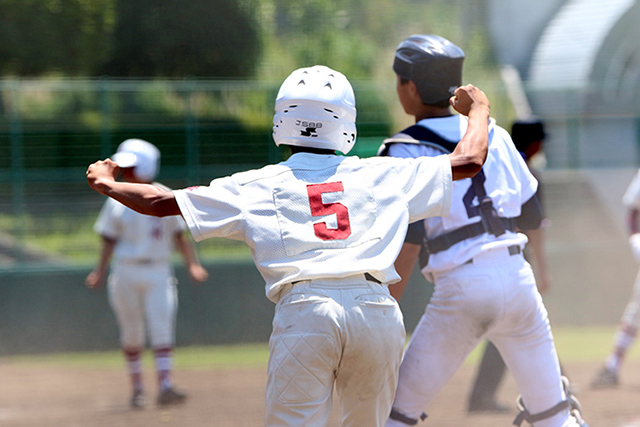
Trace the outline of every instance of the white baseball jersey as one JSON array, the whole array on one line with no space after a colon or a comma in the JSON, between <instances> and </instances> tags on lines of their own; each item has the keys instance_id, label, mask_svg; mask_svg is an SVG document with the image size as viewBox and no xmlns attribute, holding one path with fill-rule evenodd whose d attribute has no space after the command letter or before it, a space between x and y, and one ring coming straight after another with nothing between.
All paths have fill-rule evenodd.
<instances>
[{"instance_id":1,"label":"white baseball jersey","mask_svg":"<svg viewBox=\"0 0 640 427\"><path fill-rule=\"evenodd\" d=\"M535 194L538 184L520 154L516 149L507 132L492 122L489 129L489 149L486 162L483 167L484 175L492 177L483 184L487 194L492 199L493 205L499 216L507 218L519 217L521 210L521 206ZM428 274L453 268L466 262L482 251L495 248L516 245L523 247L527 241L525 234L507 232L499 237L486 233L479 236L461 241L447 250L430 255L428 264L422 272ZM425 220L427 238L431 239L461 227L481 220L478 208L478 201L470 178L453 182L453 194L451 210L447 217L433 217ZM418 125L425 127L447 140L454 142L461 140L467 128L469 120L459 115L442 118L433 118L420 121ZM391 144L388 152L390 156L408 158L423 156L440 156L445 152L433 146L417 144Z\"/></svg>"},{"instance_id":2,"label":"white baseball jersey","mask_svg":"<svg viewBox=\"0 0 640 427\"><path fill-rule=\"evenodd\" d=\"M625 193L623 197L623 205L628 208L633 208L640 209L640 169L634 176Z\"/></svg>"},{"instance_id":3,"label":"white baseball jersey","mask_svg":"<svg viewBox=\"0 0 640 427\"><path fill-rule=\"evenodd\" d=\"M536 287L532 270L520 252L512 251L512 245L523 247L527 240L525 235L509 231L497 237L488 233L456 243L448 249L430 255L429 263L422 271L435 285L435 290L404 354L393 409L410 418L417 419L462 364L472 350L485 338L489 338L499 350L515 380L528 410L534 415L548 410L565 398L560 377L560 370L546 311ZM536 193L537 183L505 130L492 123L489 130L489 151L483 171L485 177L484 188L499 216L507 218L519 217L522 205ZM426 218L425 223L427 237L431 239L480 220L476 190L469 179L454 181L451 213L445 218ZM418 124L447 140L457 142L463 137L468 121L459 116L422 120ZM390 144L389 154L395 156L440 156L444 151L426 144ZM549 427L578 425L566 409L534 424ZM400 421L389 419L385 427L407 426Z\"/></svg>"},{"instance_id":4,"label":"white baseball jersey","mask_svg":"<svg viewBox=\"0 0 640 427\"><path fill-rule=\"evenodd\" d=\"M100 235L117 240L114 250L113 259L115 263L124 262L134 263L142 261L154 263L169 262L174 249L174 240L175 234L186 229L186 224L180 216L172 216L161 218L140 214L132 210L113 199L109 198L105 203L94 226L95 232Z\"/></svg>"},{"instance_id":5,"label":"white baseball jersey","mask_svg":"<svg viewBox=\"0 0 640 427\"><path fill-rule=\"evenodd\" d=\"M340 278L367 272L383 283L394 283L400 279L393 266L403 242L408 223L430 216L446 215L450 209L452 182L449 157L412 159L346 157L299 153L284 162L214 180L207 186L175 191L176 200L191 232L197 241L212 237L224 237L243 241L250 245L255 263L266 282L267 296L276 303L281 285L291 282L331 277Z\"/></svg>"},{"instance_id":6,"label":"white baseball jersey","mask_svg":"<svg viewBox=\"0 0 640 427\"><path fill-rule=\"evenodd\" d=\"M94 227L97 234L116 240L113 256L113 264L108 282L109 300L120 326L120 338L122 346L126 348L142 348L145 343L145 333L148 329L150 342L154 347L174 345L174 328L177 305L176 281L170 261L174 248L175 234L186 229L186 224L180 216L170 216L161 218L144 215L134 211L109 197L104 205ZM159 184L153 184L165 189L169 189Z\"/></svg>"}]
</instances>

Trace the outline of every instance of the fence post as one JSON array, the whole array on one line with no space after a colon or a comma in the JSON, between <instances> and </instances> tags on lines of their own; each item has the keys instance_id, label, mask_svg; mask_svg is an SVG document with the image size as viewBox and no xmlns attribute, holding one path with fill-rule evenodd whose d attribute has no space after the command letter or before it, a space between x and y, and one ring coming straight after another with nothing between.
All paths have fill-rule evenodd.
<instances>
[{"instance_id":1,"label":"fence post","mask_svg":"<svg viewBox=\"0 0 640 427\"><path fill-rule=\"evenodd\" d=\"M12 208L14 219L15 230L14 230L16 242L14 249L14 255L17 262L21 263L25 261L24 244L26 224L25 187L25 183L23 141L23 134L20 108L21 90L21 83L12 79L9 83L10 102L9 109L9 126L11 150L11 176L12 198Z\"/></svg>"},{"instance_id":2,"label":"fence post","mask_svg":"<svg viewBox=\"0 0 640 427\"><path fill-rule=\"evenodd\" d=\"M101 122L100 129L101 153L101 160L111 156L113 152L112 143L111 107L109 98L110 90L110 86L109 81L102 77L99 82L99 98Z\"/></svg>"},{"instance_id":3,"label":"fence post","mask_svg":"<svg viewBox=\"0 0 640 427\"><path fill-rule=\"evenodd\" d=\"M199 178L199 171L198 122L193 103L194 81L187 81L185 87L185 120L186 146L187 176L189 185L196 183Z\"/></svg>"}]
</instances>

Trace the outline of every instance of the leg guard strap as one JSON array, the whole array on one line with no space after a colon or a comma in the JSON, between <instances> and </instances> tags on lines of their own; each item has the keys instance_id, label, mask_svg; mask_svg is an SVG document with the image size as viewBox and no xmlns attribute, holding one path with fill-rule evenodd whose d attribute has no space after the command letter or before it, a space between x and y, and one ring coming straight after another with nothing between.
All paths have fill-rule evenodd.
<instances>
[{"instance_id":1,"label":"leg guard strap","mask_svg":"<svg viewBox=\"0 0 640 427\"><path fill-rule=\"evenodd\" d=\"M411 426L415 425L421 420L423 420L427 418L427 414L423 412L420 416L419 419L416 419L410 418L403 414L392 408L389 419L390 418L403 423Z\"/></svg>"},{"instance_id":2,"label":"leg guard strap","mask_svg":"<svg viewBox=\"0 0 640 427\"><path fill-rule=\"evenodd\" d=\"M553 407L545 411L541 412L537 414L530 414L526 408L524 408L524 405L518 405L521 406L521 412L518 414L513 422L513 425L521 426L522 422L526 421L530 424L545 419L549 418L558 413L566 409L570 409L571 403L569 400L564 400L559 403ZM521 399L520 397L519 402L520 403Z\"/></svg>"}]
</instances>

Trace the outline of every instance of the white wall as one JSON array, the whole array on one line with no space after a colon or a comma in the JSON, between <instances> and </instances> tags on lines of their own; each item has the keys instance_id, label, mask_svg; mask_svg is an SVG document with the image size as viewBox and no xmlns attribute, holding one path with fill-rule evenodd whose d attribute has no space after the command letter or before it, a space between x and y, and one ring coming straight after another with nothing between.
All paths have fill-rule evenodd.
<instances>
[{"instance_id":1,"label":"white wall","mask_svg":"<svg viewBox=\"0 0 640 427\"><path fill-rule=\"evenodd\" d=\"M538 38L548 22L565 0L489 0L489 9L488 20L489 30L498 60L502 63L515 65L521 73L525 78L530 58Z\"/></svg>"}]
</instances>

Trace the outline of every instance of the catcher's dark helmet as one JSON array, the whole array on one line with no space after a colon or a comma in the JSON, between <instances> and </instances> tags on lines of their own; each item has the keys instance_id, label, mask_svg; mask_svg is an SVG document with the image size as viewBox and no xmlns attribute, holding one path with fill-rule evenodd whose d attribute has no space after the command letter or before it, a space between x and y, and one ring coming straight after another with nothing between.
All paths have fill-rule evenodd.
<instances>
[{"instance_id":1,"label":"catcher's dark helmet","mask_svg":"<svg viewBox=\"0 0 640 427\"><path fill-rule=\"evenodd\" d=\"M511 133L512 139L517 149L522 152L526 152L526 151L530 144L536 141L541 141L545 139L545 135L543 122L538 119L533 118L531 119L526 119L515 121L512 126L512 131Z\"/></svg>"},{"instance_id":2,"label":"catcher's dark helmet","mask_svg":"<svg viewBox=\"0 0 640 427\"><path fill-rule=\"evenodd\" d=\"M449 99L457 87L462 84L462 67L465 56L463 51L457 46L441 36L433 35L413 35L402 41L396 50L393 68L396 74L403 78L413 81L417 88L421 99L424 104L433 105Z\"/></svg>"}]
</instances>

